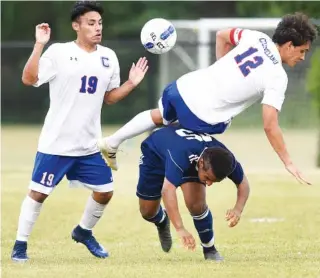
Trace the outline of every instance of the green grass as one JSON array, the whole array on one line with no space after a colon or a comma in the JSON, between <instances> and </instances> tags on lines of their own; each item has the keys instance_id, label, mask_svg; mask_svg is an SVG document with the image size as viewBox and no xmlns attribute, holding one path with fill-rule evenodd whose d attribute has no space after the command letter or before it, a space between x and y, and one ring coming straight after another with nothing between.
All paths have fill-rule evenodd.
<instances>
[{"instance_id":1,"label":"green grass","mask_svg":"<svg viewBox=\"0 0 320 278\"><path fill-rule=\"evenodd\" d=\"M139 155L137 143L141 138L126 145L124 153L120 153L120 170L115 173L115 193L114 197L94 231L97 238L110 251L110 258L103 260L95 259L83 246L72 241L70 235L73 228L80 219L89 191L82 189L69 189L67 181L63 181L45 203L43 209L29 241L29 250L30 262L23 264L11 263L10 254L15 238L20 205L25 195L33 164L33 160L39 128L6 128L2 130L2 146L2 277L113 277L117 278L146 277L260 277L320 277L320 204L320 173L314 169L306 174L314 182L314 186L300 186L288 175L284 172L269 174L248 171L251 188L251 195L239 225L230 229L224 219L225 211L234 205L236 194L234 186L228 181L212 186L207 192L207 199L214 216L216 246L225 258L223 263L208 262L204 261L199 242L195 252L185 250L181 245L174 230L172 231L174 242L173 250L168 254L163 253L158 242L156 229L140 217L135 189L137 178L137 163ZM179 190L180 207L186 227L197 237L192 220L185 207ZM279 222L252 222L252 218L278 218ZM262 151L264 144L255 136L257 151ZM250 165L250 160L245 160L245 168L258 165ZM245 156L237 150L239 157ZM294 154L298 156L298 148ZM272 167L274 161L269 160ZM271 167L267 172L273 172ZM316 135L310 132L309 136Z\"/></svg>"}]
</instances>

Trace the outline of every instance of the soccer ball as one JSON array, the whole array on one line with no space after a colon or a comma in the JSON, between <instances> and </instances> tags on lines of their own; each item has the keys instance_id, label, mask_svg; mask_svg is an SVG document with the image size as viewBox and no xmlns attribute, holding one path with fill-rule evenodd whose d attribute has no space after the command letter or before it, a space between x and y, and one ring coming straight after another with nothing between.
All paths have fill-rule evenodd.
<instances>
[{"instance_id":1,"label":"soccer ball","mask_svg":"<svg viewBox=\"0 0 320 278\"><path fill-rule=\"evenodd\" d=\"M173 48L176 42L177 38L176 30L171 22L162 18L155 18L148 21L143 27L141 31L141 42L146 50L154 54L162 54L167 52Z\"/></svg>"}]
</instances>

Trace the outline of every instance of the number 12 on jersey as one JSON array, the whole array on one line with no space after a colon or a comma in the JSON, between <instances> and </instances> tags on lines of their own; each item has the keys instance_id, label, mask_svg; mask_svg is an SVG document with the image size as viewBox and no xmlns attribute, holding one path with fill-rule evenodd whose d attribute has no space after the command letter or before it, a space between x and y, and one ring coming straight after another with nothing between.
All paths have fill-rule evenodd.
<instances>
[{"instance_id":1,"label":"number 12 on jersey","mask_svg":"<svg viewBox=\"0 0 320 278\"><path fill-rule=\"evenodd\" d=\"M239 69L240 69L242 73L245 77L249 75L252 69L259 67L263 62L264 61L262 57L260 56L254 56L253 59L249 59L250 55L251 56L259 50L256 48L250 47L248 50L243 53L238 55L234 58L238 65L239 65Z\"/></svg>"}]
</instances>

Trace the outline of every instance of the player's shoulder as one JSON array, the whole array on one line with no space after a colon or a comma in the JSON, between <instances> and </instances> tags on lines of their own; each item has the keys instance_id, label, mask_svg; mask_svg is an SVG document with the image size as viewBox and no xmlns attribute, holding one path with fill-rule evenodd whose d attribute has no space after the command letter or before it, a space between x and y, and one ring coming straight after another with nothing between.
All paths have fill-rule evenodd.
<instances>
[{"instance_id":1,"label":"player's shoulder","mask_svg":"<svg viewBox=\"0 0 320 278\"><path fill-rule=\"evenodd\" d=\"M99 43L98 47L98 51L103 55L109 57L116 58L117 60L117 55L115 51L112 49L106 46L100 45Z\"/></svg>"},{"instance_id":2,"label":"player's shoulder","mask_svg":"<svg viewBox=\"0 0 320 278\"><path fill-rule=\"evenodd\" d=\"M268 34L265 33L260 31L251 29L246 29L237 28L233 29L234 36L233 34L233 36L235 43L235 44L247 42L251 43L256 42L257 42L260 40L265 40L269 42L272 41Z\"/></svg>"},{"instance_id":3,"label":"player's shoulder","mask_svg":"<svg viewBox=\"0 0 320 278\"><path fill-rule=\"evenodd\" d=\"M57 51L58 51L62 49L64 49L72 47L73 44L74 46L74 42L53 42L55 43L51 43L48 47L49 50L49 48Z\"/></svg>"},{"instance_id":4,"label":"player's shoulder","mask_svg":"<svg viewBox=\"0 0 320 278\"><path fill-rule=\"evenodd\" d=\"M282 65L283 64L280 64L272 70L270 75L269 82L276 83L278 83L280 85L284 85L286 86L288 82L288 76L285 70Z\"/></svg>"},{"instance_id":5,"label":"player's shoulder","mask_svg":"<svg viewBox=\"0 0 320 278\"><path fill-rule=\"evenodd\" d=\"M47 51L47 55L49 54L53 56L57 54L61 55L61 53L64 53L72 51L72 52L74 51L73 46L74 46L74 42L57 42L50 44L47 48L46 53Z\"/></svg>"}]
</instances>

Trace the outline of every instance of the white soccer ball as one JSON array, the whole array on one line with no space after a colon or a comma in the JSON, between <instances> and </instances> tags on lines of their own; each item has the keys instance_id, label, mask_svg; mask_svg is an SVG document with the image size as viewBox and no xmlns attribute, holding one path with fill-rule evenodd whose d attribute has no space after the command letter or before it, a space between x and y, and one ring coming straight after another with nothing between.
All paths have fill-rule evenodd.
<instances>
[{"instance_id":1,"label":"white soccer ball","mask_svg":"<svg viewBox=\"0 0 320 278\"><path fill-rule=\"evenodd\" d=\"M174 46L176 42L177 38L177 34L175 28L171 22L162 18L155 18L148 21L143 27L141 31L141 42L146 50L154 54L162 54L167 52L171 50Z\"/></svg>"}]
</instances>

